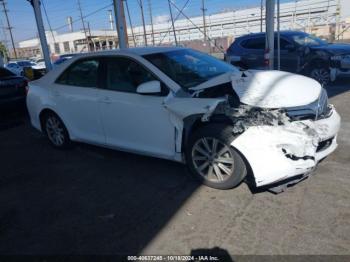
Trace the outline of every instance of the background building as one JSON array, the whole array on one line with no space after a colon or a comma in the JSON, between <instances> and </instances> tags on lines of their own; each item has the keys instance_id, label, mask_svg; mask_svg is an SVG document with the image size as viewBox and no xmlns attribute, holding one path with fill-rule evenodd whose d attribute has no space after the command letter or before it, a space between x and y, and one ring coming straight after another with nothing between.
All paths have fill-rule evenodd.
<instances>
[{"instance_id":1,"label":"background building","mask_svg":"<svg viewBox=\"0 0 350 262\"><path fill-rule=\"evenodd\" d=\"M61 34L54 32L47 31L46 34L47 39L51 55L54 56L62 54L71 53L77 53L82 52L93 51L116 48L118 44L117 39L117 34L115 31L107 30L91 30L86 34L82 31L72 32ZM33 38L18 43L19 47L20 48L16 49L19 57L40 57L41 53L40 42L38 38Z\"/></svg>"},{"instance_id":2,"label":"background building","mask_svg":"<svg viewBox=\"0 0 350 262\"><path fill-rule=\"evenodd\" d=\"M142 24L132 28L128 27L129 46L145 46L147 41L148 45L175 45L174 31L179 44L212 53L223 53L236 37L246 34L265 31L265 10L259 6L225 11L218 13L210 14L210 9L202 16L186 17L182 15L174 21L175 29L173 30L170 18L163 22L145 25L146 35ZM335 41L350 42L350 0L293 0L295 1L282 2L280 6L280 30L300 30L318 36L331 42ZM59 34L55 32L46 32L51 54L56 55L68 53L92 51L117 47L117 33L113 29L113 21L111 11L108 16L112 27L108 30L95 30L79 31ZM38 38L19 42L18 53L20 57L41 56L41 51Z\"/></svg>"}]
</instances>

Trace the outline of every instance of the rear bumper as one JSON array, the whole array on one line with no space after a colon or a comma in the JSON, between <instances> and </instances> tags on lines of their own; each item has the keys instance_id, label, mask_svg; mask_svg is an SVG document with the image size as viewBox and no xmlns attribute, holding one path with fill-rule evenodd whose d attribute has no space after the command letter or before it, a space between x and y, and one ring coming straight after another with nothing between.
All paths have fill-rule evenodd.
<instances>
[{"instance_id":1,"label":"rear bumper","mask_svg":"<svg viewBox=\"0 0 350 262\"><path fill-rule=\"evenodd\" d=\"M18 96L20 97L15 97L3 99L0 98L0 109L16 109L16 108L20 109L25 108L25 96Z\"/></svg>"},{"instance_id":2,"label":"rear bumper","mask_svg":"<svg viewBox=\"0 0 350 262\"><path fill-rule=\"evenodd\" d=\"M251 127L230 144L241 152L249 163L254 175L255 183L257 187L268 185L293 177L311 172L316 166L318 162L333 152L337 146L337 136L340 126L340 117L337 112L333 109L332 115L328 118L316 121L296 121L291 123L287 126L263 126Z\"/></svg>"}]
</instances>

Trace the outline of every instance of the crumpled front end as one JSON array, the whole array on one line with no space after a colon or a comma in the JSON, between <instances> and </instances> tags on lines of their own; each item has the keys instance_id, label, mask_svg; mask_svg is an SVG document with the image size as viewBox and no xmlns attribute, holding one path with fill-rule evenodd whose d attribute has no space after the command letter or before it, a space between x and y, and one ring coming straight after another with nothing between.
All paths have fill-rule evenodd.
<instances>
[{"instance_id":1,"label":"crumpled front end","mask_svg":"<svg viewBox=\"0 0 350 262\"><path fill-rule=\"evenodd\" d=\"M337 146L336 137L340 127L340 117L333 107L331 115L327 118L315 121L310 120L289 122L282 125L272 125L250 126L233 141L231 145L239 150L244 156L249 163L255 179L255 183L258 187L278 182L289 178L295 176L307 173L313 170L319 161L334 151Z\"/></svg>"}]
</instances>

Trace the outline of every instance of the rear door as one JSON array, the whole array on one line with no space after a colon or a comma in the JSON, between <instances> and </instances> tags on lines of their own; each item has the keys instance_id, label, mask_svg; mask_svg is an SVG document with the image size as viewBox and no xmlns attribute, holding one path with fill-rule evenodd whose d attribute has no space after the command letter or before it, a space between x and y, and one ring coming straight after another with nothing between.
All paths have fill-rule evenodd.
<instances>
[{"instance_id":1,"label":"rear door","mask_svg":"<svg viewBox=\"0 0 350 262\"><path fill-rule=\"evenodd\" d=\"M264 67L264 58L265 42L265 38L264 36L261 36L257 37L253 37L245 39L241 41L240 45L243 49L243 53L241 59L242 59L242 63L247 66L248 69L263 69Z\"/></svg>"},{"instance_id":2,"label":"rear door","mask_svg":"<svg viewBox=\"0 0 350 262\"><path fill-rule=\"evenodd\" d=\"M52 87L51 93L53 101L55 101L55 109L67 127L71 136L77 140L100 144L105 144L105 138L100 120L99 107L98 101L99 92L98 88L100 68L100 58L84 58L75 62L66 69L55 82Z\"/></svg>"},{"instance_id":3,"label":"rear door","mask_svg":"<svg viewBox=\"0 0 350 262\"><path fill-rule=\"evenodd\" d=\"M281 71L294 72L296 72L298 68L299 60L300 58L298 54L297 49L289 40L281 36L280 41L280 55ZM274 61L274 65L275 69L278 69L278 45L277 38L276 36L274 46L275 50Z\"/></svg>"}]
</instances>

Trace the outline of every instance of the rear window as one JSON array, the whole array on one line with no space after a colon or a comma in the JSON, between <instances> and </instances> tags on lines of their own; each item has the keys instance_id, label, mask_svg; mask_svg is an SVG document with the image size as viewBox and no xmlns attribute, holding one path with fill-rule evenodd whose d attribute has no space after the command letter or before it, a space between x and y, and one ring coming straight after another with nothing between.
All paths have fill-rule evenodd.
<instances>
[{"instance_id":1,"label":"rear window","mask_svg":"<svg viewBox=\"0 0 350 262\"><path fill-rule=\"evenodd\" d=\"M80 60L71 65L68 69L66 69L56 81L56 83L66 85L84 87L97 88L97 83L99 63L99 59L90 58L92 59L86 59Z\"/></svg>"},{"instance_id":2,"label":"rear window","mask_svg":"<svg viewBox=\"0 0 350 262\"><path fill-rule=\"evenodd\" d=\"M4 68L0 68L0 78L12 76L16 75L14 74L8 70Z\"/></svg>"},{"instance_id":3,"label":"rear window","mask_svg":"<svg viewBox=\"0 0 350 262\"><path fill-rule=\"evenodd\" d=\"M256 38L253 38L244 40L241 42L241 46L247 49L265 49L265 37L260 37Z\"/></svg>"}]
</instances>

